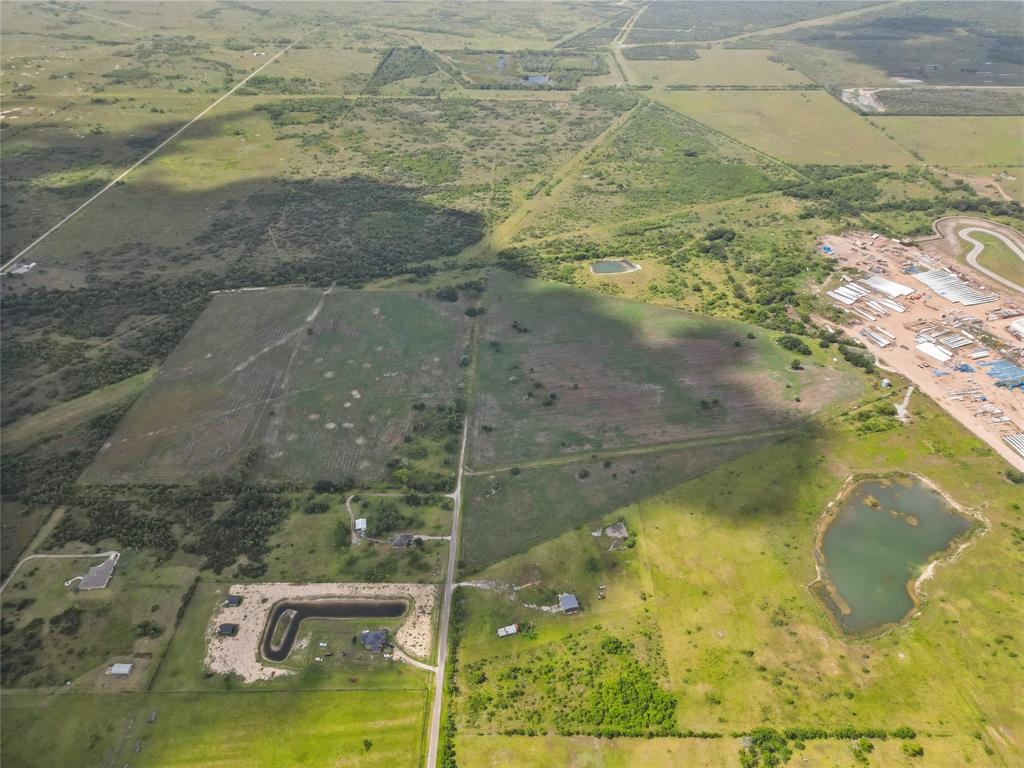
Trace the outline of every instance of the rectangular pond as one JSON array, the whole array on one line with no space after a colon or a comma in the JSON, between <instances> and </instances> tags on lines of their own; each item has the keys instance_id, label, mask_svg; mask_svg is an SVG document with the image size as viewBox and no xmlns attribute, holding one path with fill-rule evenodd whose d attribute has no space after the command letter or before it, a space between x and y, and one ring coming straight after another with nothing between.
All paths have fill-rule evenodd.
<instances>
[{"instance_id":1,"label":"rectangular pond","mask_svg":"<svg viewBox=\"0 0 1024 768\"><path fill-rule=\"evenodd\" d=\"M972 527L972 522L957 512L938 491L916 478L862 480L856 483L842 499L837 510L825 520L823 531L819 533L815 555L822 578L811 587L843 633L859 635L872 634L903 621L917 609L918 601L914 583L929 561L954 548L956 544Z\"/></svg>"}]
</instances>

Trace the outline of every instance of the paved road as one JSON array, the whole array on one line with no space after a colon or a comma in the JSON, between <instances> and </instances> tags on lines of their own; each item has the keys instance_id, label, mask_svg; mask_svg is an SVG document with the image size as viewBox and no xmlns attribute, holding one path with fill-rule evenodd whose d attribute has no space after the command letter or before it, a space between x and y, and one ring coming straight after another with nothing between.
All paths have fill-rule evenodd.
<instances>
[{"instance_id":1,"label":"paved road","mask_svg":"<svg viewBox=\"0 0 1024 768\"><path fill-rule=\"evenodd\" d=\"M453 516L448 566L443 589L441 614L437 639L438 644L437 665L435 671L435 682L427 751L427 768L436 768L438 761L438 753L442 707L443 702L452 596L454 589L454 578L458 554L458 539L462 486L468 431L468 415L464 421L462 439L455 491L448 496L453 499Z\"/></svg>"},{"instance_id":2,"label":"paved road","mask_svg":"<svg viewBox=\"0 0 1024 768\"><path fill-rule=\"evenodd\" d=\"M120 556L120 553L116 551L107 551L107 552L80 554L36 554L30 555L22 559L15 567L7 578L0 587L0 594L8 586L23 564L31 560L38 559L78 559L102 557L106 559L113 555Z\"/></svg>"},{"instance_id":3,"label":"paved road","mask_svg":"<svg viewBox=\"0 0 1024 768\"><path fill-rule=\"evenodd\" d=\"M981 227L969 227L958 231L959 237L973 246L971 251L966 255L966 260L971 267L983 273L993 280L1024 295L1024 287L1001 276L979 264L977 259L984 249L984 244L969 236L976 233L985 234L1000 240L1024 262L1024 251L1012 240L999 232Z\"/></svg>"}]
</instances>

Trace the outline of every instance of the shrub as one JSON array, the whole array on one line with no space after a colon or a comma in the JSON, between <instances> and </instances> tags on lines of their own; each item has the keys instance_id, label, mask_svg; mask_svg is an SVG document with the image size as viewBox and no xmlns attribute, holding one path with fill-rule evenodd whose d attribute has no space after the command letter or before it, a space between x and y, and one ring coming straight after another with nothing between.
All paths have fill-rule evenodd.
<instances>
[{"instance_id":1,"label":"shrub","mask_svg":"<svg viewBox=\"0 0 1024 768\"><path fill-rule=\"evenodd\" d=\"M907 742L902 745L903 753L911 757L921 757L925 753L923 748L918 742Z\"/></svg>"},{"instance_id":2,"label":"shrub","mask_svg":"<svg viewBox=\"0 0 1024 768\"><path fill-rule=\"evenodd\" d=\"M799 337L789 334L784 334L777 339L777 343L785 349L792 352L807 356L812 354L810 347Z\"/></svg>"}]
</instances>

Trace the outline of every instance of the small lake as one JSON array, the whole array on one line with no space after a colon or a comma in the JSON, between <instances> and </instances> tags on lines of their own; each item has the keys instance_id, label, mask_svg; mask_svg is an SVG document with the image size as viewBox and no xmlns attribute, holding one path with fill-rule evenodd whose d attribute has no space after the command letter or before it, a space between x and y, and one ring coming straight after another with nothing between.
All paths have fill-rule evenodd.
<instances>
[{"instance_id":1,"label":"small lake","mask_svg":"<svg viewBox=\"0 0 1024 768\"><path fill-rule=\"evenodd\" d=\"M592 272L596 274L614 274L638 270L637 265L625 260L602 260L592 263L591 268Z\"/></svg>"},{"instance_id":2,"label":"small lake","mask_svg":"<svg viewBox=\"0 0 1024 768\"><path fill-rule=\"evenodd\" d=\"M861 481L852 488L819 538L817 555L824 579L833 586L817 582L812 589L842 630L849 634L862 635L876 632L907 618L917 607L913 584L931 558L950 549L954 541L968 532L972 522L956 512L938 492L916 478Z\"/></svg>"},{"instance_id":3,"label":"small lake","mask_svg":"<svg viewBox=\"0 0 1024 768\"><path fill-rule=\"evenodd\" d=\"M408 608L407 602L400 600L315 600L311 601L282 601L274 606L263 635L261 650L264 657L271 661L282 662L289 656L302 621L311 618L396 618L402 616ZM278 643L274 643L278 623L283 617L288 623Z\"/></svg>"}]
</instances>

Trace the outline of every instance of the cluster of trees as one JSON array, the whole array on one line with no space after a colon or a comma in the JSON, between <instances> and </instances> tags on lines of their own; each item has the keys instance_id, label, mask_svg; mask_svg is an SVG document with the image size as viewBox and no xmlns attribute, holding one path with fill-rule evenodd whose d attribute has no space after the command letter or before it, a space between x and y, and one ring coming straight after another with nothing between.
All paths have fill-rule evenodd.
<instances>
[{"instance_id":1,"label":"cluster of trees","mask_svg":"<svg viewBox=\"0 0 1024 768\"><path fill-rule=\"evenodd\" d=\"M371 78L367 88L368 92L376 92L381 87L387 84L410 78L430 75L437 70L437 61L431 53L419 46L389 48L385 51L378 65Z\"/></svg>"},{"instance_id":2,"label":"cluster of trees","mask_svg":"<svg viewBox=\"0 0 1024 768\"><path fill-rule=\"evenodd\" d=\"M805 341L797 336L789 334L785 334L776 339L777 343L785 349L792 352L807 356L811 355L812 351Z\"/></svg>"}]
</instances>

